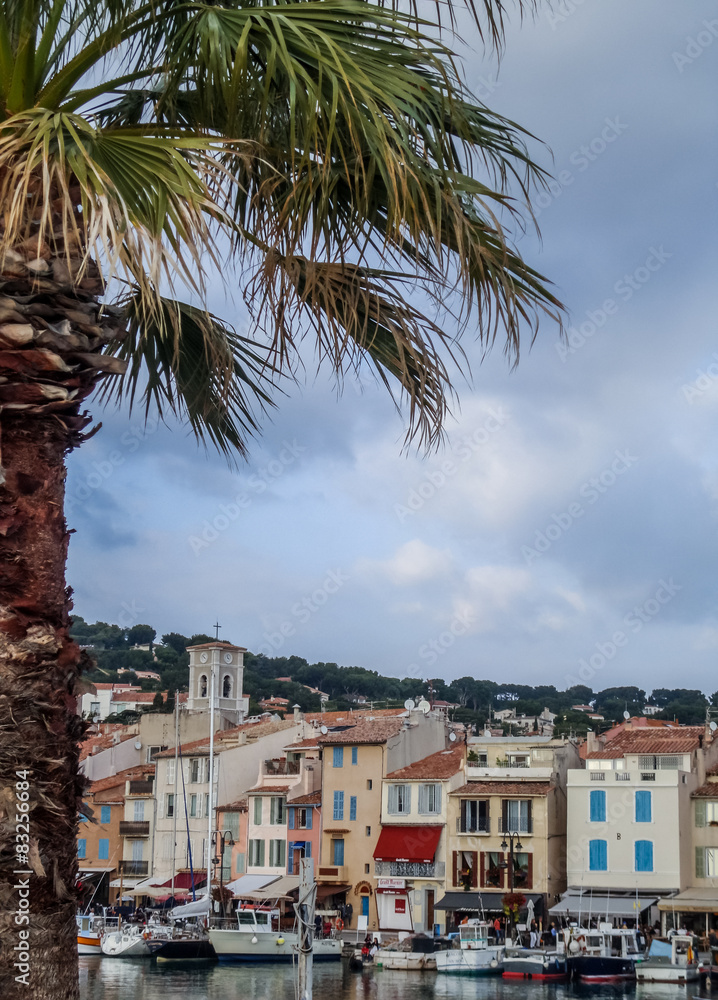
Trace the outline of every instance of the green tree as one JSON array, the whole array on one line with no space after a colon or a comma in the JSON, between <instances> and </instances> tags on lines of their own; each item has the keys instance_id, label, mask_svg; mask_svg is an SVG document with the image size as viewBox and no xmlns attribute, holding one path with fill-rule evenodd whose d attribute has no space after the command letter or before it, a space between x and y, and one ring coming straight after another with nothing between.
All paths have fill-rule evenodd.
<instances>
[{"instance_id":1,"label":"green tree","mask_svg":"<svg viewBox=\"0 0 718 1000\"><path fill-rule=\"evenodd\" d=\"M82 792L77 743L84 730L72 707L83 659L69 635L70 596L64 581L68 534L64 516L65 455L83 442L92 419L84 405L96 389L186 421L196 436L227 454L243 456L279 378L299 369L299 340L311 331L319 356L341 378L365 361L408 413L408 439L427 446L439 441L451 394L452 367L462 357L438 310L454 306L488 349L500 331L510 359L517 360L521 331L534 331L541 312L558 315L561 307L540 275L512 248L506 227L543 174L530 159L522 129L478 104L459 77L452 52L429 22L398 11L399 1L307 0L303 3L221 0L216 3L100 0L1 0L0 5L0 279L0 421L2 434L0 687L3 703L0 744L7 800L19 769L30 770L32 999L77 997L75 928L77 804ZM256 332L250 341L209 313L204 289L214 273L243 292ZM487 39L500 42L504 3L484 0L477 5ZM0 872L4 885L13 884L14 832L4 825ZM13 951L0 954L0 974L12 978ZM404 294L418 282L429 302L422 312L421 296Z\"/></svg>"},{"instance_id":2,"label":"green tree","mask_svg":"<svg viewBox=\"0 0 718 1000\"><path fill-rule=\"evenodd\" d=\"M152 626L144 624L138 624L129 629L127 635L127 641L130 646L137 645L152 645L156 636L156 631Z\"/></svg>"}]
</instances>

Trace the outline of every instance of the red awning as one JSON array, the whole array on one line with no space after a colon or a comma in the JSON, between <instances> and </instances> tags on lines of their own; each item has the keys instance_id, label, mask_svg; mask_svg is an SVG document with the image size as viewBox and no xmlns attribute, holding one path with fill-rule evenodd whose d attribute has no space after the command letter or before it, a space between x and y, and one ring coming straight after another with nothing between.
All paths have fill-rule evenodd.
<instances>
[{"instance_id":1,"label":"red awning","mask_svg":"<svg viewBox=\"0 0 718 1000\"><path fill-rule=\"evenodd\" d=\"M433 861L442 830L442 826L383 826L373 856L376 861L404 861L429 863Z\"/></svg>"},{"instance_id":2,"label":"red awning","mask_svg":"<svg viewBox=\"0 0 718 1000\"><path fill-rule=\"evenodd\" d=\"M180 872L175 875L174 880L174 890L191 890L192 886L192 874L189 872ZM194 884L196 888L206 883L206 873L194 872ZM171 890L173 883L171 877L169 880L161 884L160 888L166 888Z\"/></svg>"}]
</instances>

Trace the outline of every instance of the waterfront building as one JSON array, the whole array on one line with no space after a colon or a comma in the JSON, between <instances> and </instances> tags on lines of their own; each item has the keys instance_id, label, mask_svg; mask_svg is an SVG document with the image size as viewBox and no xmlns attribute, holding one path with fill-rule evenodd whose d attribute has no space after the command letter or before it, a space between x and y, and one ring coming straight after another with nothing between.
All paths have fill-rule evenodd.
<instances>
[{"instance_id":1,"label":"waterfront building","mask_svg":"<svg viewBox=\"0 0 718 1000\"><path fill-rule=\"evenodd\" d=\"M356 713L329 730L327 721L317 738L323 757L322 787L323 823L320 861L317 872L318 890L323 896L332 895L335 902L341 902L345 914L351 912L353 921L359 915L366 916L368 929L374 931L380 928L377 900L378 879L374 871L374 850L379 838L382 814L382 783L387 774L446 748L446 727L443 715L431 713L425 716L421 711L403 711L400 715L369 711L361 714Z\"/></svg>"},{"instance_id":2,"label":"waterfront building","mask_svg":"<svg viewBox=\"0 0 718 1000\"><path fill-rule=\"evenodd\" d=\"M237 801L217 806L217 830L231 834L232 844L226 839L223 853L221 854L222 882L225 884L238 878L246 872L248 812L247 798L242 798Z\"/></svg>"},{"instance_id":3,"label":"waterfront building","mask_svg":"<svg viewBox=\"0 0 718 1000\"><path fill-rule=\"evenodd\" d=\"M386 775L382 790L381 831L373 852L376 881L376 903L378 922L381 930L394 931L407 930L433 934L435 929L444 932L445 912L435 910L435 904L446 891L446 829L449 794L464 782L465 745L456 742L449 747Z\"/></svg>"},{"instance_id":4,"label":"waterfront building","mask_svg":"<svg viewBox=\"0 0 718 1000\"><path fill-rule=\"evenodd\" d=\"M708 726L648 725L633 726L632 720L613 730L606 742L589 733L585 771L571 771L568 776L567 895L552 911L552 915L584 919L598 917L653 922L659 912L652 907L662 898L663 930L667 925L666 914L675 905L667 899L696 884L696 850L698 834L696 823L695 793L706 784L706 772L718 762L718 744Z\"/></svg>"},{"instance_id":5,"label":"waterfront building","mask_svg":"<svg viewBox=\"0 0 718 1000\"><path fill-rule=\"evenodd\" d=\"M566 784L568 775L583 767L576 741L543 737L502 737L482 736L468 739L465 783L450 792L447 816L446 895L437 905L437 909L447 911L450 927L467 915L484 914L492 918L504 916L504 896L512 890L533 904L535 918L546 922L548 908L565 887Z\"/></svg>"}]
</instances>

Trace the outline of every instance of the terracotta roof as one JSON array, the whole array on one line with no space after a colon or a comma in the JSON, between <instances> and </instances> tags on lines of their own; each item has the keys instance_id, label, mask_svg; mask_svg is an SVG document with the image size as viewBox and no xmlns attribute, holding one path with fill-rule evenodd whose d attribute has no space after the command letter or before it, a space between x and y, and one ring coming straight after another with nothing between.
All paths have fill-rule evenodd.
<instances>
[{"instance_id":1,"label":"terracotta roof","mask_svg":"<svg viewBox=\"0 0 718 1000\"><path fill-rule=\"evenodd\" d=\"M217 812L243 812L247 810L248 804L246 799L241 799L229 804L223 805L216 806Z\"/></svg>"},{"instance_id":2,"label":"terracotta roof","mask_svg":"<svg viewBox=\"0 0 718 1000\"><path fill-rule=\"evenodd\" d=\"M403 719L397 718L370 719L366 718L358 721L348 729L336 732L329 732L325 735L320 735L318 741L321 746L330 745L372 744L383 743L400 732L403 726Z\"/></svg>"},{"instance_id":3,"label":"terracotta roof","mask_svg":"<svg viewBox=\"0 0 718 1000\"><path fill-rule=\"evenodd\" d=\"M429 778L442 779L449 778L462 769L464 762L464 746L462 744L433 754L400 769L393 771L386 776L387 780L399 779L410 780L417 780Z\"/></svg>"},{"instance_id":4,"label":"terracotta roof","mask_svg":"<svg viewBox=\"0 0 718 1000\"><path fill-rule=\"evenodd\" d=\"M321 800L322 796L321 791L316 791L311 793L287 800L287 804L292 806L297 805L308 805L321 804Z\"/></svg>"},{"instance_id":5,"label":"terracotta roof","mask_svg":"<svg viewBox=\"0 0 718 1000\"><path fill-rule=\"evenodd\" d=\"M678 754L690 752L699 747L704 733L704 726L676 726L669 728L644 727L633 729L626 729L607 742L603 750L593 751L587 754L587 759L595 759L622 758L627 754Z\"/></svg>"},{"instance_id":6,"label":"terracotta roof","mask_svg":"<svg viewBox=\"0 0 718 1000\"><path fill-rule=\"evenodd\" d=\"M512 795L524 797L529 796L547 795L556 787L548 781L525 782L520 781L500 781L470 782L449 794L456 795Z\"/></svg>"},{"instance_id":7,"label":"terracotta roof","mask_svg":"<svg viewBox=\"0 0 718 1000\"><path fill-rule=\"evenodd\" d=\"M276 786L256 786L248 790L247 794L266 795L282 794L288 792L291 786L289 785L278 785Z\"/></svg>"},{"instance_id":8,"label":"terracotta roof","mask_svg":"<svg viewBox=\"0 0 718 1000\"><path fill-rule=\"evenodd\" d=\"M91 783L85 794L93 794L118 786L123 786L127 780L143 780L147 775L154 774L155 769L154 765L139 765L124 770L112 776L103 779L99 779Z\"/></svg>"},{"instance_id":9,"label":"terracotta roof","mask_svg":"<svg viewBox=\"0 0 718 1000\"><path fill-rule=\"evenodd\" d=\"M79 759L81 761L97 752L104 750L137 736L136 732L128 732L127 729L132 727L121 727L125 730L119 733L119 741L116 741L117 731L110 732L103 735L92 735L85 739L80 745L80 750Z\"/></svg>"},{"instance_id":10,"label":"terracotta roof","mask_svg":"<svg viewBox=\"0 0 718 1000\"><path fill-rule=\"evenodd\" d=\"M289 744L283 748L286 751L291 751L307 749L319 749L318 737L320 734L317 736L291 744Z\"/></svg>"},{"instance_id":11,"label":"terracotta roof","mask_svg":"<svg viewBox=\"0 0 718 1000\"><path fill-rule=\"evenodd\" d=\"M140 686L136 685L125 684L121 682L92 682L96 690L114 690L137 691L141 690Z\"/></svg>"},{"instance_id":12,"label":"terracotta roof","mask_svg":"<svg viewBox=\"0 0 718 1000\"><path fill-rule=\"evenodd\" d=\"M194 649L209 649L217 647L239 651L246 652L247 648L237 646L228 642L219 640L206 643L204 643L186 647L187 650Z\"/></svg>"},{"instance_id":13,"label":"terracotta roof","mask_svg":"<svg viewBox=\"0 0 718 1000\"><path fill-rule=\"evenodd\" d=\"M112 696L111 701L142 703L152 703L155 697L158 692L151 692L135 690L131 691L123 690L125 691L115 691ZM161 692L164 701L166 701L168 694L167 690Z\"/></svg>"}]
</instances>

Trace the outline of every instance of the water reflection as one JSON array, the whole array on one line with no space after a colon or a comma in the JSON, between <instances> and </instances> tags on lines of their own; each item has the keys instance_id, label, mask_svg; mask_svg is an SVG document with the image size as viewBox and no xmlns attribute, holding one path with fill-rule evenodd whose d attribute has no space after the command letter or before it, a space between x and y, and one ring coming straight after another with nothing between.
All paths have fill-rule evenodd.
<instances>
[{"instance_id":1,"label":"water reflection","mask_svg":"<svg viewBox=\"0 0 718 1000\"><path fill-rule=\"evenodd\" d=\"M333 963L317 966L314 971L314 1000L586 1000L590 997L607 1000L689 1000L709 998L711 994L694 983L677 987L666 984L641 984L591 985L527 982L490 977L480 978L375 970L358 973ZM81 1000L264 1000L275 997L290 1000L294 995L294 979L291 967L202 965L186 968L144 960L115 960L104 958L80 957Z\"/></svg>"}]
</instances>

